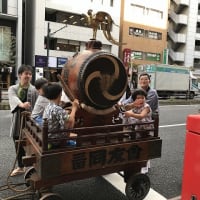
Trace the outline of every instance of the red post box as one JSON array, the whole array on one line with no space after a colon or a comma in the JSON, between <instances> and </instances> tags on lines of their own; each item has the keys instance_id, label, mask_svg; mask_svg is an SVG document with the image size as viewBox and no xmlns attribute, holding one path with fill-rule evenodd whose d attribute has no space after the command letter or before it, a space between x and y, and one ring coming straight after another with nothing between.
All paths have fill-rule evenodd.
<instances>
[{"instance_id":1,"label":"red post box","mask_svg":"<svg viewBox=\"0 0 200 200\"><path fill-rule=\"evenodd\" d=\"M181 200L199 200L200 198L200 146L200 115L190 115L187 117L186 134L185 148L184 159L183 174L182 185L182 189Z\"/></svg>"}]
</instances>

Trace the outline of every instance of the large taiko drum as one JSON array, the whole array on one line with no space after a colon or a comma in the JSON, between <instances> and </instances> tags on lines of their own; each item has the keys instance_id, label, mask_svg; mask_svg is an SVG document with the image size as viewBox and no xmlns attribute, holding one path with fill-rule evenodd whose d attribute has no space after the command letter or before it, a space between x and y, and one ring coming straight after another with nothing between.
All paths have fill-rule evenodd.
<instances>
[{"instance_id":1,"label":"large taiko drum","mask_svg":"<svg viewBox=\"0 0 200 200\"><path fill-rule=\"evenodd\" d=\"M127 85L127 76L125 68L121 60L112 54L98 49L93 48L89 48L80 53L76 55L66 63L63 69L62 74L62 78L63 80L70 90L74 97L80 99L78 100L88 106L92 107L98 110L107 109L111 107L117 103L122 96L126 89Z\"/></svg>"}]
</instances>

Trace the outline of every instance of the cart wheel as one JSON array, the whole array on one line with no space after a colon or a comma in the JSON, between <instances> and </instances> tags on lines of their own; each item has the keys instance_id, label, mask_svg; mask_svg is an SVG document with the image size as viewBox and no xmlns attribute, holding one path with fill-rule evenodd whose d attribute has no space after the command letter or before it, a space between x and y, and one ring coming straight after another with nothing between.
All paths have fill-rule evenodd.
<instances>
[{"instance_id":1,"label":"cart wheel","mask_svg":"<svg viewBox=\"0 0 200 200\"><path fill-rule=\"evenodd\" d=\"M150 180L148 176L144 174L134 174L128 179L125 190L126 196L127 196L129 200L141 200L145 198L145 197L148 193L150 189Z\"/></svg>"},{"instance_id":2,"label":"cart wheel","mask_svg":"<svg viewBox=\"0 0 200 200\"><path fill-rule=\"evenodd\" d=\"M40 200L62 200L62 197L60 195L53 193L48 193L46 194L39 199Z\"/></svg>"},{"instance_id":3,"label":"cart wheel","mask_svg":"<svg viewBox=\"0 0 200 200\"><path fill-rule=\"evenodd\" d=\"M30 185L30 178L32 174L36 173L36 171L34 167L30 167L25 173L24 176L25 184L28 188Z\"/></svg>"}]
</instances>

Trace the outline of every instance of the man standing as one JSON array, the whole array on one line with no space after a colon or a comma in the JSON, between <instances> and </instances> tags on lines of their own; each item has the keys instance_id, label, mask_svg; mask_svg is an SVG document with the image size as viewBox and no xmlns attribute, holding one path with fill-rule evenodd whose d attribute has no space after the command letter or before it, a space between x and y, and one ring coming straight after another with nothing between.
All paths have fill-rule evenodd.
<instances>
[{"instance_id":1,"label":"man standing","mask_svg":"<svg viewBox=\"0 0 200 200\"><path fill-rule=\"evenodd\" d=\"M15 141L20 139L21 123L21 117L22 119L21 113L26 110L31 112L33 108L38 95L37 91L33 85L31 84L32 76L32 67L28 65L23 65L19 67L18 72L19 83L16 84L9 87L8 92L9 103L11 110L12 115L13 113L11 128L11 135L13 138L17 155L17 157L18 167L11 172L10 176L13 176L24 173L24 166L22 161L22 157L25 156L25 152L21 144Z\"/></svg>"},{"instance_id":2,"label":"man standing","mask_svg":"<svg viewBox=\"0 0 200 200\"><path fill-rule=\"evenodd\" d=\"M158 95L156 90L151 88L150 87L150 75L148 73L144 72L139 75L139 87L141 88L147 92L146 103L150 105L151 108L153 113L157 113L159 112L159 108ZM121 102L124 106L126 110L129 110L134 107L134 103L131 96L129 98L121 101Z\"/></svg>"},{"instance_id":3,"label":"man standing","mask_svg":"<svg viewBox=\"0 0 200 200\"><path fill-rule=\"evenodd\" d=\"M144 90L145 90L147 94L146 99L146 103L150 106L152 113L152 119L154 119L154 114L158 114L159 112L159 108L158 95L156 90L151 88L150 87L150 76L148 73L144 72L139 75L139 87ZM129 110L133 109L137 107L137 102L132 100L132 95L127 99L120 100L120 102L119 104L123 105L123 106L125 110ZM148 160L147 165L146 167L142 167L141 172L142 173L146 173L148 172L148 168L150 168L150 160Z\"/></svg>"}]
</instances>

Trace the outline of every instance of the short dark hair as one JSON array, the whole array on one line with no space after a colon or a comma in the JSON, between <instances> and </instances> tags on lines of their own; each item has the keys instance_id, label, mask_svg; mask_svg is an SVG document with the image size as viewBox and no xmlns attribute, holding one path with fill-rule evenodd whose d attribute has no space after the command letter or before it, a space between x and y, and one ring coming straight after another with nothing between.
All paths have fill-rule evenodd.
<instances>
[{"instance_id":1,"label":"short dark hair","mask_svg":"<svg viewBox=\"0 0 200 200\"><path fill-rule=\"evenodd\" d=\"M137 89L133 91L132 96L133 101L135 101L138 95L141 95L145 97L146 99L147 95L147 94L145 90L141 89Z\"/></svg>"},{"instance_id":2,"label":"short dark hair","mask_svg":"<svg viewBox=\"0 0 200 200\"><path fill-rule=\"evenodd\" d=\"M23 65L25 64L21 65L18 69L18 74L22 74L23 72L28 71L32 72L33 70L32 66L28 65Z\"/></svg>"},{"instance_id":3,"label":"short dark hair","mask_svg":"<svg viewBox=\"0 0 200 200\"><path fill-rule=\"evenodd\" d=\"M35 88L38 90L42 88L44 84L48 83L48 80L47 79L42 77L42 78L37 79L35 82Z\"/></svg>"},{"instance_id":4,"label":"short dark hair","mask_svg":"<svg viewBox=\"0 0 200 200\"><path fill-rule=\"evenodd\" d=\"M150 76L147 72L143 72L139 75L139 79L143 76L147 76L150 81L151 78L151 74Z\"/></svg>"},{"instance_id":5,"label":"short dark hair","mask_svg":"<svg viewBox=\"0 0 200 200\"><path fill-rule=\"evenodd\" d=\"M51 82L46 84L42 87L44 94L44 96L50 100L54 100L54 99L58 98L58 97L61 93L62 92L62 88L60 84L56 82Z\"/></svg>"}]
</instances>

